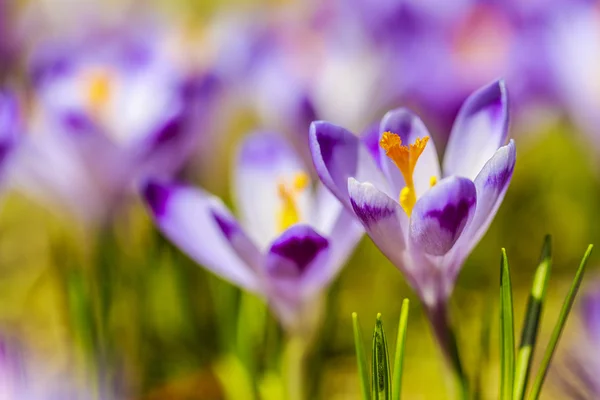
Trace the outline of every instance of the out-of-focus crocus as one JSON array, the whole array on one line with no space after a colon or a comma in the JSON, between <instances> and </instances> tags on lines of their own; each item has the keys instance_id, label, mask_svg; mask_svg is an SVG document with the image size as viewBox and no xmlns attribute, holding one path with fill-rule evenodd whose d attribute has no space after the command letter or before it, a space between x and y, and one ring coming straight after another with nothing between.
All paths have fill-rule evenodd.
<instances>
[{"instance_id":1,"label":"out-of-focus crocus","mask_svg":"<svg viewBox=\"0 0 600 400\"><path fill-rule=\"evenodd\" d=\"M0 400L13 400L17 399L28 400L90 399L97 398L82 382L78 382L72 374L68 373L61 367L49 364L45 360L41 360L23 349L18 342L2 337L0 341Z\"/></svg>"},{"instance_id":2,"label":"out-of-focus crocus","mask_svg":"<svg viewBox=\"0 0 600 400\"><path fill-rule=\"evenodd\" d=\"M327 190L321 184L313 188L302 162L281 137L266 133L257 133L250 136L242 143L235 168L234 190L239 222L218 198L201 190L182 185L152 181L145 186L144 194L156 223L163 233L193 259L216 274L244 289L264 296L287 330L296 333L306 328L304 324L312 311L311 303L336 275L363 233L363 229Z\"/></svg>"},{"instance_id":3,"label":"out-of-focus crocus","mask_svg":"<svg viewBox=\"0 0 600 400\"><path fill-rule=\"evenodd\" d=\"M118 203L136 181L150 175L167 177L178 171L194 151L201 132L200 119L206 116L205 109L215 84L211 77L189 75L177 69L162 50L160 39L153 31L132 31L98 31L75 42L68 41L41 45L31 58L31 77L34 88L34 101L30 134L21 154L17 182L31 193L63 204L77 216L88 221L99 220Z\"/></svg>"},{"instance_id":4,"label":"out-of-focus crocus","mask_svg":"<svg viewBox=\"0 0 600 400\"><path fill-rule=\"evenodd\" d=\"M549 46L551 46L553 56L551 64L556 74L555 78L567 110L575 123L585 132L589 134L589 140L600 150L600 118L598 114L600 107L600 78L595 67L600 60L600 9L596 3L591 2L587 4L579 4L564 8L547 31Z\"/></svg>"},{"instance_id":5,"label":"out-of-focus crocus","mask_svg":"<svg viewBox=\"0 0 600 400\"><path fill-rule=\"evenodd\" d=\"M421 120L405 108L388 112L381 121L379 166L355 135L343 128L321 120L311 125L310 142L314 163L321 180L342 203L361 221L372 240L393 264L402 271L405 277L424 303L437 334L442 335L445 322L447 300L453 289L456 278L467 256L485 233L502 201L512 176L516 154L515 144L512 140L506 145L508 129L508 109L506 88L501 80L478 90L466 100L455 122L441 168L434 144Z\"/></svg>"},{"instance_id":6,"label":"out-of-focus crocus","mask_svg":"<svg viewBox=\"0 0 600 400\"><path fill-rule=\"evenodd\" d=\"M10 92L0 90L0 181L4 182L6 173L7 165L14 152L14 150L19 140L22 128L22 123L17 98ZM4 185L1 183L0 188Z\"/></svg>"}]
</instances>

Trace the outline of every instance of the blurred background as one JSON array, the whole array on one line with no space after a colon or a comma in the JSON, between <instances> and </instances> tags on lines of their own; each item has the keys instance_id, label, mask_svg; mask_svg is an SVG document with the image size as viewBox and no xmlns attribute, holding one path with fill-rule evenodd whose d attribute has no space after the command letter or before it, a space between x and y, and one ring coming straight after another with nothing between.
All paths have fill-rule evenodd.
<instances>
[{"instance_id":1,"label":"blurred background","mask_svg":"<svg viewBox=\"0 0 600 400\"><path fill-rule=\"evenodd\" d=\"M9 158L2 147L2 205L0 220L0 367L46 392L58 399L165 399L284 398L279 362L284 333L259 298L246 294L195 264L158 234L137 192L145 176L174 176L205 188L231 204L232 163L239 138L256 129L277 132L291 141L310 166L306 135L312 120L327 120L360 134L394 107L405 106L419 114L432 133L441 156L459 106L471 92L497 78L505 78L510 97L511 133L517 144L517 164L512 183L493 224L463 268L450 304L468 374L482 370L486 398L496 398L498 377L497 305L500 247L506 247L513 275L517 321L521 318L545 233L553 236L554 264L540 340L546 342L580 258L588 243L600 243L600 71L600 7L595 1L393 0L272 1L249 0L197 1L0 0L0 79L2 95L10 96L17 111L0 117L0 130L10 124L18 132ZM367 339L377 312L382 312L387 333L394 338L402 298L411 298L404 393L407 399L445 398L443 364L419 304L399 272L365 236L327 294L325 318L309 354L308 398L353 399L359 395L350 313L357 311ZM563 371L573 371L573 348L581 345L583 330L576 305L542 398L594 398L580 373L566 379ZM486 316L493 321L488 353L480 338ZM584 290L593 291L598 257L593 255ZM261 379L249 379L244 371L250 365ZM85 136L96 128L102 135Z\"/></svg>"}]
</instances>

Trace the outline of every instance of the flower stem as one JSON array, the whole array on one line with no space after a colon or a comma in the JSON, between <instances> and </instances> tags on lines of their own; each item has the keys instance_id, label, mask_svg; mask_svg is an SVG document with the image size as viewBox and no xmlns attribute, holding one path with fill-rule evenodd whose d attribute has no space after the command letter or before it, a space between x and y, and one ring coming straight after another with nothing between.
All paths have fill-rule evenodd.
<instances>
[{"instance_id":1,"label":"flower stem","mask_svg":"<svg viewBox=\"0 0 600 400\"><path fill-rule=\"evenodd\" d=\"M305 370L307 343L302 336L293 336L288 338L284 352L284 373L289 400L304 400L306 394L304 393L305 379Z\"/></svg>"},{"instance_id":2,"label":"flower stem","mask_svg":"<svg viewBox=\"0 0 600 400\"><path fill-rule=\"evenodd\" d=\"M458 384L459 394L459 399L468 399L469 395L469 386L468 379L462 366L455 333L449 322L447 310L445 303L439 303L432 306L427 307L427 314L435 336L442 352L448 368L454 373Z\"/></svg>"}]
</instances>

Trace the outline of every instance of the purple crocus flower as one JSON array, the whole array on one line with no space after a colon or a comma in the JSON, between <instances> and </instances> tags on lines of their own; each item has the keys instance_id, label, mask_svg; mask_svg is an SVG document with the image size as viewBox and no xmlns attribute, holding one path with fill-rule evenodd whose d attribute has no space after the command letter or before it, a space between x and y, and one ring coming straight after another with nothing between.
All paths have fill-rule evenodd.
<instances>
[{"instance_id":1,"label":"purple crocus flower","mask_svg":"<svg viewBox=\"0 0 600 400\"><path fill-rule=\"evenodd\" d=\"M78 40L41 45L32 57L31 76L35 91L35 106L28 130L32 132L21 154L17 182L29 192L65 205L77 216L86 221L95 221L104 217L122 198L136 181L151 175L168 177L180 169L194 150L202 128L200 119L204 117L214 85L211 77L202 76L196 77L174 67L161 47L160 36L153 35L154 31L104 31L100 30Z\"/></svg>"},{"instance_id":2,"label":"purple crocus flower","mask_svg":"<svg viewBox=\"0 0 600 400\"><path fill-rule=\"evenodd\" d=\"M313 122L310 132L310 142L314 163L321 180L343 204L364 226L369 236L390 261L400 270L426 306L436 330L445 322L445 308L458 274L467 256L485 233L502 201L512 176L516 154L515 145L512 140L506 145L508 126L508 100L504 82L498 81L478 90L467 99L460 111L451 132L443 163L440 167L436 150L427 130L419 118L406 109L396 109L385 114L379 128L380 140L379 165L356 137L346 129L323 121Z\"/></svg>"},{"instance_id":3,"label":"purple crocus flower","mask_svg":"<svg viewBox=\"0 0 600 400\"><path fill-rule=\"evenodd\" d=\"M164 234L193 259L221 277L244 289L257 293L265 297L285 327L293 333L305 327L305 319L312 310L311 303L336 275L363 233L363 229L323 186L312 187L305 169L299 158L280 136L267 133L257 133L248 137L241 145L235 168L234 191L239 219L238 221L218 198L202 190L178 184L151 181L144 187L144 195L157 225Z\"/></svg>"}]
</instances>

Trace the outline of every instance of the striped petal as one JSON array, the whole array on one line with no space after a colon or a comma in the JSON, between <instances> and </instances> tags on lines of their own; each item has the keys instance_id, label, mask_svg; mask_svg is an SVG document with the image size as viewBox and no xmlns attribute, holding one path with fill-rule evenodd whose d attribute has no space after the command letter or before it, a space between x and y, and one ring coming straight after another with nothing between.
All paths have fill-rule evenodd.
<instances>
[{"instance_id":1,"label":"striped petal","mask_svg":"<svg viewBox=\"0 0 600 400\"><path fill-rule=\"evenodd\" d=\"M456 175L466 177L472 180L477 176L486 163L494 154L498 148L506 143L509 119L507 91L504 82L500 80L478 90L467 99L460 110L453 127L446 150L443 166L444 176Z\"/></svg>"},{"instance_id":2,"label":"striped petal","mask_svg":"<svg viewBox=\"0 0 600 400\"><path fill-rule=\"evenodd\" d=\"M348 193L348 178L352 177L362 182L370 182L387 192L387 183L376 162L359 138L344 128L324 121L318 121L311 124L309 142L314 164L320 179L325 185L344 205L348 210L352 210Z\"/></svg>"},{"instance_id":3,"label":"striped petal","mask_svg":"<svg viewBox=\"0 0 600 400\"><path fill-rule=\"evenodd\" d=\"M419 249L430 255L441 256L449 252L464 231L465 227L474 214L476 206L476 188L471 180L453 176L442 180L425 194L422 198L418 200L412 213L410 223L410 235L411 241Z\"/></svg>"},{"instance_id":4,"label":"striped petal","mask_svg":"<svg viewBox=\"0 0 600 400\"><path fill-rule=\"evenodd\" d=\"M257 273L261 267L262 256L226 208L219 199L198 189L172 184L150 182L144 187L143 194L146 202L158 227L173 243L194 260L221 277L245 289L252 291L259 291L259 281Z\"/></svg>"}]
</instances>

